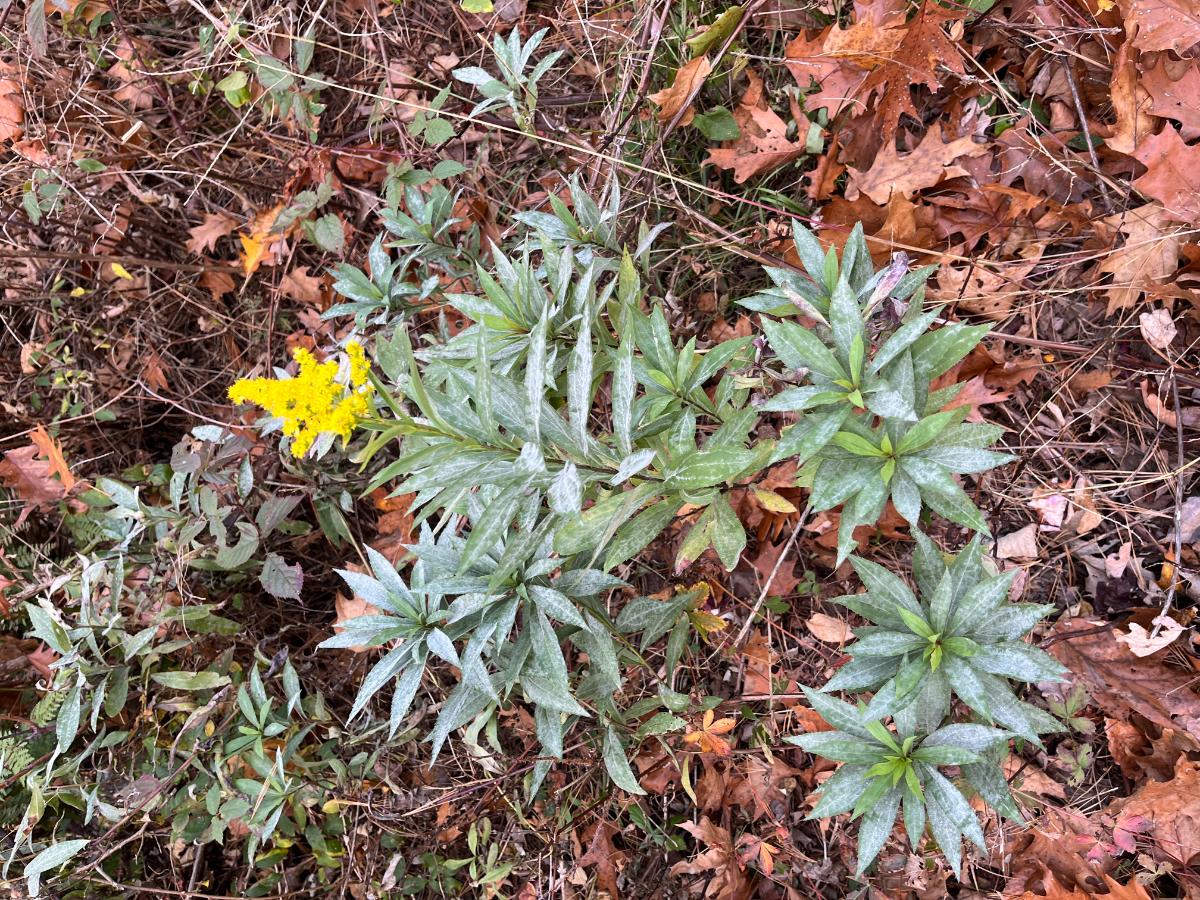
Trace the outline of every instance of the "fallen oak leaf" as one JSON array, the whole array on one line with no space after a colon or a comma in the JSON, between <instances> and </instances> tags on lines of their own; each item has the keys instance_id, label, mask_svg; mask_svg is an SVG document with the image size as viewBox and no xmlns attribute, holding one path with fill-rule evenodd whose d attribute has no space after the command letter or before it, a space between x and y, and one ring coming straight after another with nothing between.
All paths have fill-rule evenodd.
<instances>
[{"instance_id":1,"label":"fallen oak leaf","mask_svg":"<svg viewBox=\"0 0 1200 900\"><path fill-rule=\"evenodd\" d=\"M806 143L802 141L792 142L787 139L787 124L766 104L762 80L754 71L747 69L750 84L733 114L734 120L739 128L739 137L720 148L712 148L704 162L734 172L734 181L740 184L753 177L770 172L806 154ZM793 114L802 131L806 130L808 121L797 107Z\"/></svg>"},{"instance_id":2,"label":"fallen oak leaf","mask_svg":"<svg viewBox=\"0 0 1200 900\"><path fill-rule=\"evenodd\" d=\"M1005 896L1037 897L1088 898L1104 887L1104 876L1116 865L1113 856L1117 849L1101 837L1101 825L1075 809L1047 806L1040 817L1012 847L1013 875L1003 892ZM1037 880L1042 882L1046 894L1016 893ZM1050 893L1057 884L1073 891L1077 887L1086 892L1080 895Z\"/></svg>"},{"instance_id":3,"label":"fallen oak leaf","mask_svg":"<svg viewBox=\"0 0 1200 900\"><path fill-rule=\"evenodd\" d=\"M1197 743L1187 735L1170 728L1154 729L1162 732L1158 737L1149 736L1132 723L1105 717L1105 735L1110 754L1125 776L1131 781L1140 781L1147 776L1156 781L1168 781L1173 777L1176 761L1184 754L1197 749Z\"/></svg>"},{"instance_id":4,"label":"fallen oak leaf","mask_svg":"<svg viewBox=\"0 0 1200 900\"><path fill-rule=\"evenodd\" d=\"M1132 45L1143 51L1173 50L1180 54L1200 42L1200 18L1193 0L1120 0L1121 10L1127 23L1137 25L1131 36Z\"/></svg>"},{"instance_id":5,"label":"fallen oak leaf","mask_svg":"<svg viewBox=\"0 0 1200 900\"><path fill-rule=\"evenodd\" d=\"M1169 53L1143 53L1139 61L1139 86L1148 94L1149 104L1148 111L1156 116L1172 119L1193 130L1200 129L1200 105L1195 102L1195 98L1200 95L1200 68L1194 59L1175 59ZM1122 152L1130 152L1117 147Z\"/></svg>"},{"instance_id":6,"label":"fallen oak leaf","mask_svg":"<svg viewBox=\"0 0 1200 900\"><path fill-rule=\"evenodd\" d=\"M1082 680L1096 704L1110 717L1127 721L1137 714L1161 727L1175 729L1200 742L1200 698L1193 689L1194 673L1181 672L1167 665L1158 657L1137 657L1106 627L1096 631L1097 623L1081 618L1063 619L1055 624L1054 643L1048 648L1050 653Z\"/></svg>"},{"instance_id":7,"label":"fallen oak leaf","mask_svg":"<svg viewBox=\"0 0 1200 900\"><path fill-rule=\"evenodd\" d=\"M1146 140L1130 154L1147 168L1147 173L1133 181L1133 187L1146 197L1159 202L1173 219L1194 224L1200 221L1200 146L1187 146L1175 128L1169 126Z\"/></svg>"},{"instance_id":8,"label":"fallen oak leaf","mask_svg":"<svg viewBox=\"0 0 1200 900\"><path fill-rule=\"evenodd\" d=\"M708 848L691 860L676 863L670 870L671 875L698 874L710 871L714 874L705 891L707 897L733 900L747 896L750 885L738 864L731 834L728 828L719 826L706 816L702 816L698 823L684 822L679 825Z\"/></svg>"},{"instance_id":9,"label":"fallen oak leaf","mask_svg":"<svg viewBox=\"0 0 1200 900\"><path fill-rule=\"evenodd\" d=\"M1159 203L1153 203L1107 217L1101 220L1124 236L1124 246L1109 250L1098 269L1098 274L1111 274L1113 279L1107 290L1109 297L1106 315L1135 306L1145 292L1153 290L1177 271L1181 245L1180 231L1183 227Z\"/></svg>"},{"instance_id":10,"label":"fallen oak leaf","mask_svg":"<svg viewBox=\"0 0 1200 900\"><path fill-rule=\"evenodd\" d=\"M218 240L230 234L237 223L236 219L222 211L206 214L201 224L189 229L190 238L186 245L189 252L199 255L213 251Z\"/></svg>"},{"instance_id":11,"label":"fallen oak leaf","mask_svg":"<svg viewBox=\"0 0 1200 900\"><path fill-rule=\"evenodd\" d=\"M618 885L618 875L625 862L625 854L616 848L612 839L614 835L619 834L619 829L608 822L601 820L594 825L586 853L579 857L576 862L579 867L595 866L597 886L615 900L620 897Z\"/></svg>"},{"instance_id":12,"label":"fallen oak leaf","mask_svg":"<svg viewBox=\"0 0 1200 900\"><path fill-rule=\"evenodd\" d=\"M850 180L845 193L847 200L855 200L861 191L879 205L887 205L892 196L897 194L910 199L919 190L933 186L944 179L968 174L967 170L955 163L961 158L978 156L992 152L988 145L975 142L970 134L944 142L939 129L930 128L916 148L902 155L891 142L885 143L868 171L850 169Z\"/></svg>"},{"instance_id":13,"label":"fallen oak leaf","mask_svg":"<svg viewBox=\"0 0 1200 900\"><path fill-rule=\"evenodd\" d=\"M24 504L13 526L22 524L33 510L64 499L77 482L62 456L61 448L40 425L30 433L31 444L4 452L0 465L0 483L14 491Z\"/></svg>"},{"instance_id":14,"label":"fallen oak leaf","mask_svg":"<svg viewBox=\"0 0 1200 900\"><path fill-rule=\"evenodd\" d=\"M1151 843L1157 857L1169 861L1174 865L1188 867L1200 854L1200 764L1183 755L1177 760L1173 778L1167 782L1147 781L1131 797L1114 801L1106 812L1114 820L1114 839L1127 845L1133 842L1133 835L1144 834Z\"/></svg>"},{"instance_id":15,"label":"fallen oak leaf","mask_svg":"<svg viewBox=\"0 0 1200 900\"><path fill-rule=\"evenodd\" d=\"M1102 369L1084 370L1072 376L1066 382L1067 389L1077 397L1108 386L1114 380L1111 370Z\"/></svg>"},{"instance_id":16,"label":"fallen oak leaf","mask_svg":"<svg viewBox=\"0 0 1200 900\"><path fill-rule=\"evenodd\" d=\"M661 124L668 124L680 115L679 124L687 126L695 115L690 101L711 72L712 68L707 56L699 56L679 68L674 77L671 85L647 97L659 107L658 119Z\"/></svg>"},{"instance_id":17,"label":"fallen oak leaf","mask_svg":"<svg viewBox=\"0 0 1200 900\"><path fill-rule=\"evenodd\" d=\"M875 92L879 97L875 113L875 124L883 137L885 150L890 147L902 115L907 114L919 122L921 117L912 103L911 85L923 85L936 94L941 87L939 69L962 75L965 71L959 51L943 29L944 23L961 20L966 12L947 10L931 0L925 0L915 16L907 23L903 37L886 62L870 73L862 87L861 96L865 99Z\"/></svg>"},{"instance_id":18,"label":"fallen oak leaf","mask_svg":"<svg viewBox=\"0 0 1200 900\"><path fill-rule=\"evenodd\" d=\"M57 476L62 485L64 493L69 491L75 486L76 480L63 456L61 444L52 437L45 429L43 425L39 423L30 434L30 440L38 448L40 456L46 460L53 475Z\"/></svg>"},{"instance_id":19,"label":"fallen oak leaf","mask_svg":"<svg viewBox=\"0 0 1200 900\"><path fill-rule=\"evenodd\" d=\"M309 274L309 265L297 267L283 276L279 285L280 291L289 297L311 305L323 312L329 307L331 298L324 289L324 278Z\"/></svg>"},{"instance_id":20,"label":"fallen oak leaf","mask_svg":"<svg viewBox=\"0 0 1200 900\"><path fill-rule=\"evenodd\" d=\"M1138 54L1129 41L1125 41L1120 46L1113 64L1110 86L1111 99L1116 121L1105 141L1106 146L1121 153L1132 154L1153 134L1158 121L1149 108L1152 101L1140 75Z\"/></svg>"}]
</instances>

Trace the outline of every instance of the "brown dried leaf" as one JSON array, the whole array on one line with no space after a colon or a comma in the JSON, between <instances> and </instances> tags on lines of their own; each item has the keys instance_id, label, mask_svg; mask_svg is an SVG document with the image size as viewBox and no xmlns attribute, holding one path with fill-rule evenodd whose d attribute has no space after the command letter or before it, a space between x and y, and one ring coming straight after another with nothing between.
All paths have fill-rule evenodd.
<instances>
[{"instance_id":1,"label":"brown dried leaf","mask_svg":"<svg viewBox=\"0 0 1200 900\"><path fill-rule=\"evenodd\" d=\"M1194 674L1180 672L1166 665L1159 656L1138 657L1117 640L1111 628L1096 631L1097 623L1079 618L1062 620L1055 625L1056 636L1072 634L1069 638L1058 640L1050 647L1050 652L1082 680L1096 703L1111 717L1128 720L1135 712L1163 728L1171 728L1186 733L1195 739L1200 739L1200 698L1194 690Z\"/></svg>"},{"instance_id":2,"label":"brown dried leaf","mask_svg":"<svg viewBox=\"0 0 1200 900\"><path fill-rule=\"evenodd\" d=\"M210 270L206 270L200 275L199 283L208 290L214 300L219 300L227 294L232 293L236 287L232 277L229 273Z\"/></svg>"},{"instance_id":3,"label":"brown dried leaf","mask_svg":"<svg viewBox=\"0 0 1200 900\"><path fill-rule=\"evenodd\" d=\"M1017 531L1000 536L996 542L996 558L1001 559L1038 559L1040 555L1037 538L1039 527L1035 524L1030 524Z\"/></svg>"},{"instance_id":4,"label":"brown dried leaf","mask_svg":"<svg viewBox=\"0 0 1200 900\"><path fill-rule=\"evenodd\" d=\"M677 71L671 86L648 96L650 100L659 106L658 119L661 124L666 124L672 121L689 102L695 92L711 72L711 64L706 56L701 56L688 62ZM694 111L689 105L679 121L680 126L689 124L694 116Z\"/></svg>"},{"instance_id":5,"label":"brown dried leaf","mask_svg":"<svg viewBox=\"0 0 1200 900\"><path fill-rule=\"evenodd\" d=\"M1200 854L1200 764L1182 756L1177 760L1173 779L1167 782L1148 781L1130 798L1115 801L1107 812L1115 819L1114 838L1122 829L1130 834L1142 834L1152 842L1157 857L1178 866L1189 866Z\"/></svg>"},{"instance_id":6,"label":"brown dried leaf","mask_svg":"<svg viewBox=\"0 0 1200 900\"><path fill-rule=\"evenodd\" d=\"M719 826L706 816L702 816L698 823L685 822L680 825L708 848L691 860L677 863L670 869L671 875L714 873L705 891L705 896L722 900L736 900L749 896L750 882L737 863L736 854L729 829Z\"/></svg>"},{"instance_id":7,"label":"brown dried leaf","mask_svg":"<svg viewBox=\"0 0 1200 900\"><path fill-rule=\"evenodd\" d=\"M24 103L22 87L19 78L21 71L14 63L0 60L0 141L19 141L23 134L24 112Z\"/></svg>"},{"instance_id":8,"label":"brown dried leaf","mask_svg":"<svg viewBox=\"0 0 1200 900\"><path fill-rule=\"evenodd\" d=\"M280 290L289 297L314 306L323 311L330 305L322 289L323 279L318 276L309 275L309 266L298 266L288 273L280 280Z\"/></svg>"},{"instance_id":9,"label":"brown dried leaf","mask_svg":"<svg viewBox=\"0 0 1200 900\"><path fill-rule=\"evenodd\" d=\"M850 626L842 620L820 613L814 613L806 622L806 627L817 638L828 643L843 644L852 636Z\"/></svg>"},{"instance_id":10,"label":"brown dried leaf","mask_svg":"<svg viewBox=\"0 0 1200 900\"><path fill-rule=\"evenodd\" d=\"M967 175L968 171L954 162L962 158L978 156L991 152L987 145L976 143L970 134L944 143L939 129L931 128L912 152L901 155L892 142L886 143L877 155L870 169L865 172L850 169L850 182L846 190L847 200L854 200L861 191L878 204L888 204L891 197L897 195L910 198L919 190L935 185L945 178Z\"/></svg>"},{"instance_id":11,"label":"brown dried leaf","mask_svg":"<svg viewBox=\"0 0 1200 900\"><path fill-rule=\"evenodd\" d=\"M1099 274L1109 273L1113 275L1112 283L1107 289L1109 297L1107 314L1135 306L1144 292L1152 290L1176 272L1181 247L1180 226L1175 224L1175 218L1160 205L1155 203L1107 217L1104 222L1120 232L1124 237L1124 245L1109 252L1098 269Z\"/></svg>"},{"instance_id":12,"label":"brown dried leaf","mask_svg":"<svg viewBox=\"0 0 1200 900\"><path fill-rule=\"evenodd\" d=\"M1111 370L1103 369L1094 369L1080 372L1069 379L1066 384L1067 388L1075 395L1080 396L1107 386L1112 382L1113 378Z\"/></svg>"},{"instance_id":13,"label":"brown dried leaf","mask_svg":"<svg viewBox=\"0 0 1200 900\"><path fill-rule=\"evenodd\" d=\"M1133 182L1133 186L1144 196L1160 202L1169 216L1175 220L1194 224L1200 222L1200 146L1187 146L1174 127L1166 127L1158 134L1145 140L1130 154L1148 168L1147 172Z\"/></svg>"},{"instance_id":14,"label":"brown dried leaf","mask_svg":"<svg viewBox=\"0 0 1200 900\"><path fill-rule=\"evenodd\" d=\"M1004 891L1004 896L1051 896L1056 883L1072 889L1079 887L1086 892L1085 897L1105 889L1105 876L1113 867L1112 849L1101 837L1100 826L1082 813L1070 808L1046 807L1042 816L1012 847L1013 875ZM1044 889L1042 894L1016 893L1040 881Z\"/></svg>"},{"instance_id":15,"label":"brown dried leaf","mask_svg":"<svg viewBox=\"0 0 1200 900\"><path fill-rule=\"evenodd\" d=\"M1173 50L1181 53L1200 42L1200 15L1193 0L1120 0L1119 4L1132 37L1132 44L1142 51Z\"/></svg>"},{"instance_id":16,"label":"brown dried leaf","mask_svg":"<svg viewBox=\"0 0 1200 900\"><path fill-rule=\"evenodd\" d=\"M230 234L237 223L236 219L222 211L206 214L203 222L199 225L189 229L190 238L186 245L189 252L199 255L212 252L218 240Z\"/></svg>"},{"instance_id":17,"label":"brown dried leaf","mask_svg":"<svg viewBox=\"0 0 1200 900\"><path fill-rule=\"evenodd\" d=\"M39 423L30 434L30 440L39 449L39 456L47 462L51 473L57 477L61 483L63 492L68 492L74 487L76 480L64 458L61 446L45 429L43 425Z\"/></svg>"},{"instance_id":18,"label":"brown dried leaf","mask_svg":"<svg viewBox=\"0 0 1200 900\"><path fill-rule=\"evenodd\" d=\"M884 140L885 151L890 148L901 116L906 113L920 122L920 117L912 102L911 85L924 85L935 93L941 88L939 69L963 74L965 70L958 50L942 28L945 23L961 19L963 14L945 9L932 0L925 0L916 16L908 22L904 35L890 58L869 74L861 89L864 97L876 91L879 95L874 121ZM886 202L886 197L875 202Z\"/></svg>"},{"instance_id":19,"label":"brown dried leaf","mask_svg":"<svg viewBox=\"0 0 1200 900\"><path fill-rule=\"evenodd\" d=\"M1139 78L1136 53L1127 40L1121 44L1113 64L1110 86L1113 109L1116 115L1116 122L1105 142L1107 146L1121 153L1132 154L1153 132L1157 123L1157 118L1148 111L1151 104L1150 95Z\"/></svg>"},{"instance_id":20,"label":"brown dried leaf","mask_svg":"<svg viewBox=\"0 0 1200 900\"><path fill-rule=\"evenodd\" d=\"M31 444L4 453L0 465L0 483L11 489L24 503L15 524L21 524L34 509L63 499L76 482L62 455L61 448L40 425L30 433Z\"/></svg>"},{"instance_id":21,"label":"brown dried leaf","mask_svg":"<svg viewBox=\"0 0 1200 900\"><path fill-rule=\"evenodd\" d=\"M722 148L711 149L705 161L723 169L733 169L735 181L740 184L752 177L772 171L806 153L804 141L791 142L787 138L787 125L766 103L761 78L752 70L747 70L750 84L733 115L740 130L739 137ZM797 123L804 132L807 121L797 109Z\"/></svg>"},{"instance_id":22,"label":"brown dried leaf","mask_svg":"<svg viewBox=\"0 0 1200 900\"><path fill-rule=\"evenodd\" d=\"M1133 723L1105 718L1105 732L1109 751L1124 775L1132 781L1140 781L1146 776L1158 781L1168 781L1173 777L1176 761L1185 753L1197 750L1199 744L1189 736L1173 729L1163 728L1159 737L1147 735Z\"/></svg>"},{"instance_id":23,"label":"brown dried leaf","mask_svg":"<svg viewBox=\"0 0 1200 900\"><path fill-rule=\"evenodd\" d=\"M595 866L597 885L602 891L606 891L612 900L619 900L620 896L618 881L619 870L625 866L626 855L615 847L612 839L614 835L619 834L619 829L606 821L599 821L593 826L587 852L577 859L577 864L584 868Z\"/></svg>"},{"instance_id":24,"label":"brown dried leaf","mask_svg":"<svg viewBox=\"0 0 1200 900\"><path fill-rule=\"evenodd\" d=\"M733 778L727 794L729 804L736 808L752 810L754 819L767 817L782 818L778 813L787 811L774 808L782 805L790 791L796 787L796 777L802 772L783 762L777 755L773 755L769 761L759 754L744 758L745 778Z\"/></svg>"},{"instance_id":25,"label":"brown dried leaf","mask_svg":"<svg viewBox=\"0 0 1200 900\"><path fill-rule=\"evenodd\" d=\"M1004 761L1002 766L1004 774L1016 792L1043 796L1065 801L1066 797L1064 786L1050 777L1043 769L1014 755L1010 754Z\"/></svg>"},{"instance_id":26,"label":"brown dried leaf","mask_svg":"<svg viewBox=\"0 0 1200 900\"><path fill-rule=\"evenodd\" d=\"M772 672L777 656L770 647L765 633L756 630L749 638L744 649L745 667L743 682L743 693L749 695L771 695L775 693Z\"/></svg>"},{"instance_id":27,"label":"brown dried leaf","mask_svg":"<svg viewBox=\"0 0 1200 900\"><path fill-rule=\"evenodd\" d=\"M1139 62L1141 67L1140 84L1149 96L1149 111L1157 116L1174 119L1193 131L1200 128L1200 67L1195 59L1175 59L1165 53L1143 54Z\"/></svg>"},{"instance_id":28,"label":"brown dried leaf","mask_svg":"<svg viewBox=\"0 0 1200 900\"><path fill-rule=\"evenodd\" d=\"M752 563L764 584L771 574L776 564L786 547L787 540L774 544L764 542L759 545L758 552ZM783 561L776 572L770 588L771 594L785 597L793 593L802 579L794 574L795 560L791 558Z\"/></svg>"}]
</instances>

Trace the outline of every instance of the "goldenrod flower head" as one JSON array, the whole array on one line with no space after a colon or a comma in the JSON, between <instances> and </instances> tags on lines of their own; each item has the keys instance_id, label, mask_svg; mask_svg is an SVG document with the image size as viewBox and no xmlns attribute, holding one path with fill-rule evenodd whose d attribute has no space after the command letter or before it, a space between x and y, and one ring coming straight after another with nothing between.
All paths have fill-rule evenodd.
<instances>
[{"instance_id":1,"label":"goldenrod flower head","mask_svg":"<svg viewBox=\"0 0 1200 900\"><path fill-rule=\"evenodd\" d=\"M351 340L345 347L349 363L349 385L337 381L339 366L333 359L318 363L311 353L303 348L294 349L293 356L299 367L296 377L285 379L260 378L239 380L229 389L228 396L235 403L253 403L265 409L269 414L282 420L284 433L292 438L291 451L296 458L304 457L320 433L334 433L348 441L359 418L367 414L372 387L368 384L369 361L360 343Z\"/></svg>"}]
</instances>

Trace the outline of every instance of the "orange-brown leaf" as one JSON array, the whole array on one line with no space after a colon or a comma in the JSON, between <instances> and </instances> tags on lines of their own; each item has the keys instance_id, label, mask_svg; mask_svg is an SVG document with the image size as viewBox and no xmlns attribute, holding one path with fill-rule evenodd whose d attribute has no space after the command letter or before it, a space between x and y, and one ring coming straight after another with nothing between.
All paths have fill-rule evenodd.
<instances>
[{"instance_id":1,"label":"orange-brown leaf","mask_svg":"<svg viewBox=\"0 0 1200 900\"><path fill-rule=\"evenodd\" d=\"M40 456L48 463L50 471L53 475L57 476L62 485L63 493L68 492L74 487L76 480L64 458L61 446L39 423L30 434L31 442L38 448Z\"/></svg>"},{"instance_id":2,"label":"orange-brown leaf","mask_svg":"<svg viewBox=\"0 0 1200 900\"><path fill-rule=\"evenodd\" d=\"M1174 127L1166 127L1158 134L1145 140L1130 154L1148 168L1147 172L1133 182L1133 186L1144 196L1160 202L1168 215L1175 220L1194 224L1200 222L1200 146L1187 146Z\"/></svg>"},{"instance_id":3,"label":"orange-brown leaf","mask_svg":"<svg viewBox=\"0 0 1200 900\"><path fill-rule=\"evenodd\" d=\"M690 101L711 72L711 65L706 56L700 56L683 65L676 73L671 86L648 96L650 100L660 107L658 113L659 123L668 124L688 105L679 121L680 126L690 124L695 112L690 105Z\"/></svg>"}]
</instances>

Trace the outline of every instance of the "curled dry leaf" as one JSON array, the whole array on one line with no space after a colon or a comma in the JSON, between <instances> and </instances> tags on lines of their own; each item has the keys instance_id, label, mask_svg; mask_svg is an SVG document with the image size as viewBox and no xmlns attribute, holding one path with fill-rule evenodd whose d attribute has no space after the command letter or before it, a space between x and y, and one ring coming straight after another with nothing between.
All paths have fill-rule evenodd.
<instances>
[{"instance_id":1,"label":"curled dry leaf","mask_svg":"<svg viewBox=\"0 0 1200 900\"><path fill-rule=\"evenodd\" d=\"M1005 896L1054 896L1055 883L1072 890L1080 887L1088 897L1105 889L1105 877L1114 867L1113 852L1117 851L1102 835L1100 825L1079 811L1069 808L1047 807L1028 831L1018 837L1012 848L1013 875L1003 892ZM1040 882L1044 890L1039 894L1026 890ZM1068 897L1072 894L1058 894Z\"/></svg>"},{"instance_id":2,"label":"curled dry leaf","mask_svg":"<svg viewBox=\"0 0 1200 900\"><path fill-rule=\"evenodd\" d=\"M201 224L189 229L190 238L186 245L189 252L194 254L201 255L212 252L218 240L230 234L237 223L236 219L222 211L206 214Z\"/></svg>"},{"instance_id":3,"label":"curled dry leaf","mask_svg":"<svg viewBox=\"0 0 1200 900\"><path fill-rule=\"evenodd\" d=\"M1038 559L1040 554L1037 540L1038 528L1037 524L1030 524L1019 530L999 537L996 543L996 558L1001 559Z\"/></svg>"},{"instance_id":4,"label":"curled dry leaf","mask_svg":"<svg viewBox=\"0 0 1200 900\"><path fill-rule=\"evenodd\" d=\"M1150 346L1159 350L1166 350L1174 340L1178 332L1173 320L1168 310L1161 308L1152 311L1140 314L1139 319L1140 330L1143 337Z\"/></svg>"},{"instance_id":5,"label":"curled dry leaf","mask_svg":"<svg viewBox=\"0 0 1200 900\"><path fill-rule=\"evenodd\" d=\"M1157 420L1170 428L1177 428L1181 423L1184 428L1200 428L1200 406L1190 406L1182 407L1177 414L1173 403L1164 402L1152 389L1149 380L1143 380L1141 384L1141 392L1144 403Z\"/></svg>"},{"instance_id":6,"label":"curled dry leaf","mask_svg":"<svg viewBox=\"0 0 1200 900\"><path fill-rule=\"evenodd\" d=\"M690 860L677 863L670 869L671 875L713 873L705 892L707 897L734 900L748 896L750 884L738 863L731 833L727 827L719 826L706 816L702 816L698 823L684 822L679 826L689 832L706 850Z\"/></svg>"},{"instance_id":7,"label":"curled dry leaf","mask_svg":"<svg viewBox=\"0 0 1200 900\"><path fill-rule=\"evenodd\" d=\"M1127 778L1136 782L1148 777L1157 781L1169 781L1173 776L1176 762L1183 754L1197 750L1199 744L1189 736L1170 728L1150 729L1159 736L1146 733L1134 723L1105 718L1105 733L1108 747L1113 759Z\"/></svg>"},{"instance_id":8,"label":"curled dry leaf","mask_svg":"<svg viewBox=\"0 0 1200 900\"><path fill-rule=\"evenodd\" d=\"M1172 617L1160 615L1153 620L1153 625L1161 626L1157 635L1152 637L1153 629L1148 630L1136 622L1130 622L1128 633L1116 633L1115 639L1129 647L1130 651L1137 657L1147 657L1163 649L1176 640L1183 632L1184 626Z\"/></svg>"},{"instance_id":9,"label":"curled dry leaf","mask_svg":"<svg viewBox=\"0 0 1200 900\"><path fill-rule=\"evenodd\" d=\"M1092 697L1108 716L1128 721L1135 713L1163 728L1176 729L1200 741L1200 696L1195 692L1195 673L1184 673L1166 665L1160 657L1136 657L1125 644L1118 641L1112 629L1087 619L1074 618L1061 620L1055 627L1056 641L1048 651L1083 681Z\"/></svg>"},{"instance_id":10,"label":"curled dry leaf","mask_svg":"<svg viewBox=\"0 0 1200 900\"><path fill-rule=\"evenodd\" d=\"M806 621L806 627L817 638L828 643L843 644L851 638L851 629L847 623L839 619L820 613L815 613Z\"/></svg>"},{"instance_id":11,"label":"curled dry leaf","mask_svg":"<svg viewBox=\"0 0 1200 900\"><path fill-rule=\"evenodd\" d=\"M711 65L706 56L699 56L678 69L670 86L648 96L650 100L659 106L658 119L661 124L666 124L674 120L681 110L685 110L679 121L680 125L688 125L694 116L694 110L690 105L690 101L700 86L711 72Z\"/></svg>"},{"instance_id":12,"label":"curled dry leaf","mask_svg":"<svg viewBox=\"0 0 1200 900\"><path fill-rule=\"evenodd\" d=\"M1119 310L1136 306L1145 291L1151 291L1175 273L1181 248L1180 229L1172 215L1159 204L1155 203L1108 217L1103 221L1124 236L1123 245L1110 251L1098 269L1099 274L1112 274L1112 284L1107 288L1109 299L1106 314L1110 315Z\"/></svg>"},{"instance_id":13,"label":"curled dry leaf","mask_svg":"<svg viewBox=\"0 0 1200 900\"><path fill-rule=\"evenodd\" d=\"M356 595L348 598L338 592L335 598L336 621L333 629L336 634L345 630L341 625L347 621L364 615L378 615L381 611L377 607ZM369 648L362 645L355 645L349 648L354 653L366 652ZM355 564L348 564L347 568L352 570L363 571L362 567Z\"/></svg>"}]
</instances>

